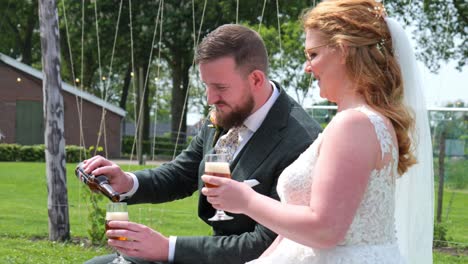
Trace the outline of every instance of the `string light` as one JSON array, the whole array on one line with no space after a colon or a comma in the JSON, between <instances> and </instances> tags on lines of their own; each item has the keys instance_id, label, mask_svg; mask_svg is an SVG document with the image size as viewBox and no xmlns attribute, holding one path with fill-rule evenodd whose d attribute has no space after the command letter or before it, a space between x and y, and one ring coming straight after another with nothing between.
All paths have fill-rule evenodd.
<instances>
[{"instance_id":1,"label":"string light","mask_svg":"<svg viewBox=\"0 0 468 264\"><path fill-rule=\"evenodd\" d=\"M134 76L133 70L130 74L131 77L135 77Z\"/></svg>"},{"instance_id":2,"label":"string light","mask_svg":"<svg viewBox=\"0 0 468 264\"><path fill-rule=\"evenodd\" d=\"M105 75L104 77L103 75L102 80L105 81L106 79Z\"/></svg>"},{"instance_id":3,"label":"string light","mask_svg":"<svg viewBox=\"0 0 468 264\"><path fill-rule=\"evenodd\" d=\"M18 76L17 81L18 83L22 81L23 80L19 77Z\"/></svg>"},{"instance_id":4,"label":"string light","mask_svg":"<svg viewBox=\"0 0 468 264\"><path fill-rule=\"evenodd\" d=\"M75 81L75 83L80 83L80 79L78 78L76 78Z\"/></svg>"}]
</instances>

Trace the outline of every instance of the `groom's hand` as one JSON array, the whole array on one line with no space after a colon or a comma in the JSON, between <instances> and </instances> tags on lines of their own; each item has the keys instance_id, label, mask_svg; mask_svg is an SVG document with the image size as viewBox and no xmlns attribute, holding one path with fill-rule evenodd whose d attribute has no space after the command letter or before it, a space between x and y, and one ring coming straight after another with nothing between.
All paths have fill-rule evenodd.
<instances>
[{"instance_id":1,"label":"groom's hand","mask_svg":"<svg viewBox=\"0 0 468 264\"><path fill-rule=\"evenodd\" d=\"M151 261L157 261L168 262L169 243L169 239L165 237L158 232L144 225L132 222L122 221L110 221L109 226L113 229L110 229L105 233L108 238L108 244L116 249L122 254L127 256L140 258ZM128 239L124 241L113 239L113 237L125 237Z\"/></svg>"}]
</instances>

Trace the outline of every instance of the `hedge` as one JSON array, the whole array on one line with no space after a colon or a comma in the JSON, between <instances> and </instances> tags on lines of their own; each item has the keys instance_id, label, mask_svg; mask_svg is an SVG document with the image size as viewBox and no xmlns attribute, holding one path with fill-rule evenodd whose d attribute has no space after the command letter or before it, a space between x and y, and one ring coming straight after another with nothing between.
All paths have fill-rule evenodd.
<instances>
[{"instance_id":1,"label":"hedge","mask_svg":"<svg viewBox=\"0 0 468 264\"><path fill-rule=\"evenodd\" d=\"M155 155L166 156L172 156L174 151L175 145L172 141L170 137L155 137L154 151ZM131 151L133 146L133 150L133 155L136 155L136 145L134 148L133 145L134 143L134 137L129 136L125 136L122 141L122 151L123 155L130 155L132 151ZM153 152L151 151L152 141L150 140L145 140L142 142L143 146L143 154L151 155ZM178 154L187 147L188 143L182 143L178 144L176 152ZM190 142L191 138L188 138L186 142Z\"/></svg>"},{"instance_id":2,"label":"hedge","mask_svg":"<svg viewBox=\"0 0 468 264\"><path fill-rule=\"evenodd\" d=\"M0 144L0 161L26 161L45 162L45 145L38 145L24 146L17 144ZM79 162L85 158L90 156L89 150L87 150L83 147L72 145L68 145L70 146L65 146L66 162L74 163Z\"/></svg>"}]
</instances>

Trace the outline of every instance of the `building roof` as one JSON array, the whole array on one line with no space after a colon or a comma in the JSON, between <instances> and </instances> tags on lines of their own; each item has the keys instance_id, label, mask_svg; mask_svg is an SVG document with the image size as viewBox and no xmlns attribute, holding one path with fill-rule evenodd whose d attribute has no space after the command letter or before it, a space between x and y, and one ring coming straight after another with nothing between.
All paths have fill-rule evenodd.
<instances>
[{"instance_id":1,"label":"building roof","mask_svg":"<svg viewBox=\"0 0 468 264\"><path fill-rule=\"evenodd\" d=\"M102 107L119 115L123 117L126 115L126 111L121 108L114 105L96 96L76 88L68 83L62 81L62 88L63 90L82 98L90 102ZM22 63L10 57L0 53L0 60L6 64L18 70L41 80L43 80L43 73L40 71L28 65Z\"/></svg>"}]
</instances>

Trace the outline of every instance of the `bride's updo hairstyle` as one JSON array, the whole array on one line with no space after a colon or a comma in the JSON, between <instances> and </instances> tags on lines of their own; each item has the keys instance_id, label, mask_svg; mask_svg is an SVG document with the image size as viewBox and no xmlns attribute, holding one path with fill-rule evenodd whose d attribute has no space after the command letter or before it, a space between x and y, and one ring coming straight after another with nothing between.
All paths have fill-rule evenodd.
<instances>
[{"instance_id":1,"label":"bride's updo hairstyle","mask_svg":"<svg viewBox=\"0 0 468 264\"><path fill-rule=\"evenodd\" d=\"M411 165L415 164L416 160L412 152L411 143L409 133L415 123L408 109L403 102L403 90L402 79L399 65L392 52L392 42L390 33L384 19L385 15L385 10L382 4L373 0L325 0L313 8L305 11L302 16L302 21L305 31L312 29L318 30L323 33L325 42L342 50L346 57L346 67L349 77L356 83L357 92L363 95L368 105L391 120L397 136L399 148L398 174L403 174Z\"/></svg>"}]
</instances>

